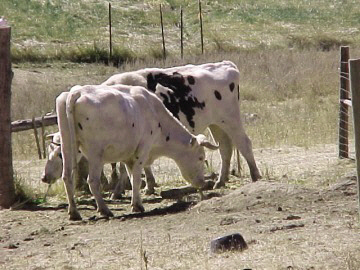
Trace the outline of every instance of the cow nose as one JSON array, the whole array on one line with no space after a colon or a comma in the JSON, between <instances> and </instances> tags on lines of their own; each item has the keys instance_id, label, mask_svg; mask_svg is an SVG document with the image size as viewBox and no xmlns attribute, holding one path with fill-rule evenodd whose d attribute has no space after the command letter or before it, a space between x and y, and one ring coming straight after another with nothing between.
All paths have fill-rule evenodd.
<instances>
[{"instance_id":1,"label":"cow nose","mask_svg":"<svg viewBox=\"0 0 360 270\"><path fill-rule=\"evenodd\" d=\"M45 183L48 183L47 179L45 174L43 174L41 178L41 181Z\"/></svg>"}]
</instances>

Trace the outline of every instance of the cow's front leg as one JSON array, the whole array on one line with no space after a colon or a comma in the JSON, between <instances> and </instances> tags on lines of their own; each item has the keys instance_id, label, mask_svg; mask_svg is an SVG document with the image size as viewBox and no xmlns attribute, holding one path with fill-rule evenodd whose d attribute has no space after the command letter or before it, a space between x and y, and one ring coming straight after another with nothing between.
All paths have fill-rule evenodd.
<instances>
[{"instance_id":1,"label":"cow's front leg","mask_svg":"<svg viewBox=\"0 0 360 270\"><path fill-rule=\"evenodd\" d=\"M74 185L71 172L65 172L63 176L63 178L65 189L67 194L68 204L68 209L69 219L74 221L76 220L80 220L82 219L80 214L77 209L74 197Z\"/></svg>"},{"instance_id":2,"label":"cow's front leg","mask_svg":"<svg viewBox=\"0 0 360 270\"><path fill-rule=\"evenodd\" d=\"M128 165L128 171L131 172L131 178L130 176L132 187L132 198L131 203L133 213L134 212L144 212L145 210L142 204L141 195L140 197L141 180L141 176L142 166L139 164L142 162L135 162L135 164L130 169Z\"/></svg>"},{"instance_id":3,"label":"cow's front leg","mask_svg":"<svg viewBox=\"0 0 360 270\"><path fill-rule=\"evenodd\" d=\"M99 163L100 162L94 163L89 162L89 173L88 182L90 189L91 192L95 198L97 205L98 212L99 212L104 216L111 217L114 215L113 214L106 205L104 201L100 192L100 179L103 166L103 164Z\"/></svg>"}]
</instances>

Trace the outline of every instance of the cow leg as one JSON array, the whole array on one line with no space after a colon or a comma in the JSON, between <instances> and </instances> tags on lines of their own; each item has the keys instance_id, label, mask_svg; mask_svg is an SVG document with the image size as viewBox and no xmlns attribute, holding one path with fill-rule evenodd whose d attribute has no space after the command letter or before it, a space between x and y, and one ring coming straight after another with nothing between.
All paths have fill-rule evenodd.
<instances>
[{"instance_id":1,"label":"cow leg","mask_svg":"<svg viewBox=\"0 0 360 270\"><path fill-rule=\"evenodd\" d=\"M230 138L229 137L222 129L215 125L214 125L209 126L209 127L214 138L219 144L219 150L221 158L221 170L218 179L214 185L214 189L217 188L221 188L219 187L225 186L225 182L227 182L229 178L230 165L231 161L232 151L232 143Z\"/></svg>"},{"instance_id":2,"label":"cow leg","mask_svg":"<svg viewBox=\"0 0 360 270\"><path fill-rule=\"evenodd\" d=\"M117 182L112 195L111 198L112 199L118 199L122 198L122 194L126 193L125 192L125 185L128 180L128 174L124 163L120 163L119 169L120 173L120 177L118 182Z\"/></svg>"},{"instance_id":3,"label":"cow leg","mask_svg":"<svg viewBox=\"0 0 360 270\"><path fill-rule=\"evenodd\" d=\"M132 167L127 164L128 173L130 174L130 178L132 186L132 197L131 201L132 211L135 212L144 212L145 210L142 204L140 193L141 183L141 174L142 168L143 167L139 166L139 162L135 162Z\"/></svg>"},{"instance_id":4,"label":"cow leg","mask_svg":"<svg viewBox=\"0 0 360 270\"><path fill-rule=\"evenodd\" d=\"M245 158L248 164L252 181L254 182L261 178L261 176L256 164L253 153L252 147L252 143L251 141L245 132L245 131L240 120L238 121L231 121L231 124L227 125L223 125L223 128L225 132L229 135L233 143ZM238 124L234 123L238 122Z\"/></svg>"},{"instance_id":5,"label":"cow leg","mask_svg":"<svg viewBox=\"0 0 360 270\"><path fill-rule=\"evenodd\" d=\"M148 167L144 167L144 170L146 178L145 194L148 195L154 194L155 192L155 187L157 186L155 182L155 179L150 166Z\"/></svg>"},{"instance_id":6,"label":"cow leg","mask_svg":"<svg viewBox=\"0 0 360 270\"><path fill-rule=\"evenodd\" d=\"M68 209L69 219L74 221L76 220L80 220L82 219L80 214L77 209L74 197L74 185L71 172L67 172L69 173L65 173L63 177L64 184L67 195L68 201Z\"/></svg>"},{"instance_id":7,"label":"cow leg","mask_svg":"<svg viewBox=\"0 0 360 270\"><path fill-rule=\"evenodd\" d=\"M95 198L97 205L98 212L102 213L101 214L101 215L109 217L113 216L112 212L109 209L106 205L104 201L100 192L100 181L103 164L97 162L95 163L90 163L90 160L89 162L89 173L88 182L90 189L91 192Z\"/></svg>"},{"instance_id":8,"label":"cow leg","mask_svg":"<svg viewBox=\"0 0 360 270\"><path fill-rule=\"evenodd\" d=\"M117 172L116 165L116 163L111 163L112 172L111 173L111 178L109 186L110 190L113 190L116 186L119 181L119 176Z\"/></svg>"}]
</instances>

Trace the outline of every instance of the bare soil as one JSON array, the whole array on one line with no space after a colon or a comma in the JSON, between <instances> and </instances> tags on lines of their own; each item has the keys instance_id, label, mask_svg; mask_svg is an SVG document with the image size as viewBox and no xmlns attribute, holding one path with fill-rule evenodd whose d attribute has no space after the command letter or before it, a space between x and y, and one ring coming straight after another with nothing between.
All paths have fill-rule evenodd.
<instances>
[{"instance_id":1,"label":"bare soil","mask_svg":"<svg viewBox=\"0 0 360 270\"><path fill-rule=\"evenodd\" d=\"M173 200L162 200L160 196L143 196L146 215L142 217L132 216L130 210L130 192L120 201L107 201L116 217L108 220L101 218L94 208L92 199L83 196L79 202L79 207L84 221L75 222L69 221L64 203L52 202L32 207L28 206L21 210L6 210L0 212L0 269L360 269L360 229L359 225L356 180L353 161L338 161L333 144L306 149L300 148L264 149L254 151L264 177L260 182L251 183L245 169L243 178L232 177L226 188L207 192L207 199L200 202L198 193L184 198L185 203L179 203ZM248 249L241 252L235 251L214 254L210 252L210 240L231 233L241 233L248 245ZM172 165L161 160L154 168L160 167L156 175L160 179L159 172L172 174L172 169L167 170L161 164ZM39 175L43 163L34 160ZM28 169L20 166L23 162L15 162L15 167Z\"/></svg>"}]
</instances>

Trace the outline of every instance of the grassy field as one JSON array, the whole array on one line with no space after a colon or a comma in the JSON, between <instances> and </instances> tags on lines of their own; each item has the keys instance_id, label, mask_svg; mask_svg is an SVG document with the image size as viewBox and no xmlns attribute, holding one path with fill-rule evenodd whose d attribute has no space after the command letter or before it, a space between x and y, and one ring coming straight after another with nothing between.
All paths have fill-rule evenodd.
<instances>
[{"instance_id":1,"label":"grassy field","mask_svg":"<svg viewBox=\"0 0 360 270\"><path fill-rule=\"evenodd\" d=\"M112 1L113 37L115 55L122 64L119 68L102 64L108 57L108 1L12 0L3 0L0 9L0 15L5 17L12 27L12 52L15 74L12 90L12 120L23 119L41 115L54 110L54 101L57 95L75 84L100 83L114 73L151 66L171 66L189 63L202 63L226 59L234 61L241 71L241 108L244 113L252 113L258 116L255 122L246 126L255 148L290 146L310 147L319 144L335 144L337 139L339 45L350 44L351 56L355 58L360 54L358 47L359 33L357 26L359 22L360 6L354 1L275 1L271 0L259 1L202 1L204 23L205 55L200 54L200 45L198 6L197 1ZM13 152L15 160L36 157L32 131L13 134ZM163 4L168 57L165 62L161 58L161 37L159 11L159 3ZM185 32L185 58L180 60L179 35L179 17L180 5L184 10ZM56 129L50 128L48 133Z\"/></svg>"},{"instance_id":2,"label":"grassy field","mask_svg":"<svg viewBox=\"0 0 360 270\"><path fill-rule=\"evenodd\" d=\"M243 1L226 0L222 1L202 1L205 49L206 52L253 50L267 48L288 48L329 50L335 48L340 44L358 44L360 37L358 30L360 7L355 0L335 1L279 0L259 0ZM52 59L79 62L105 61L108 56L109 37L108 30L108 1L79 0L68 1L60 0L3 0L0 9L0 15L5 16L13 28L13 59L18 62L33 61L43 62ZM198 7L198 1L163 0L125 1L109 1L112 5L112 16L114 55L117 61L130 61L138 59L160 58L162 52L159 10L159 3L163 4L166 47L171 57L180 58L180 5L184 10L184 37L185 55L200 54L200 33Z\"/></svg>"},{"instance_id":3,"label":"grassy field","mask_svg":"<svg viewBox=\"0 0 360 270\"><path fill-rule=\"evenodd\" d=\"M95 220L90 198L81 196L78 201L84 220L78 223L68 222L64 204L66 197L61 180L53 185L47 199L43 199L47 187L40 179L46 160L38 160L33 131L12 133L14 171L18 187L35 202L43 202L37 210L0 211L0 244L4 255L0 259L0 268L11 269L84 269L166 269L360 269L359 231L354 161L337 159L339 64L339 45L349 45L351 58L360 58L360 34L358 28L360 21L360 6L356 0L261 0L246 0L202 1L204 24L205 55L201 55L198 9L197 0L177 0L112 1L114 60L118 67L104 64L108 59L108 2L91 0L1 0L0 16L5 16L12 27L12 51L14 76L12 87L12 120L25 119L42 115L55 109L55 97L75 84L99 84L114 73L149 67L166 67L185 64L232 60L240 70L240 94L242 113L257 115L252 121L246 121L246 130L253 143L255 157L263 177L263 181L251 183L245 162L241 178L232 176L226 188L207 192L209 200L199 202L197 196L190 196L184 199L196 202L196 206L182 213L128 220L123 218L130 212L129 191L122 201L107 201L117 218L108 220ZM157 195L162 190L185 185L174 162L168 159L158 159L152 168L158 184ZM231 232L241 232L249 244L249 249L241 253L209 254L208 247L211 240ZM161 200L159 195L143 196L146 210L172 205L173 200ZM180 60L179 15L181 5L184 9L185 29L185 58ZM168 58L164 61L162 57L159 3L164 5L165 36ZM218 152L206 153L210 166L209 172L218 170L220 164ZM56 126L47 128L47 134L56 131ZM354 151L353 141L349 150Z\"/></svg>"}]
</instances>

